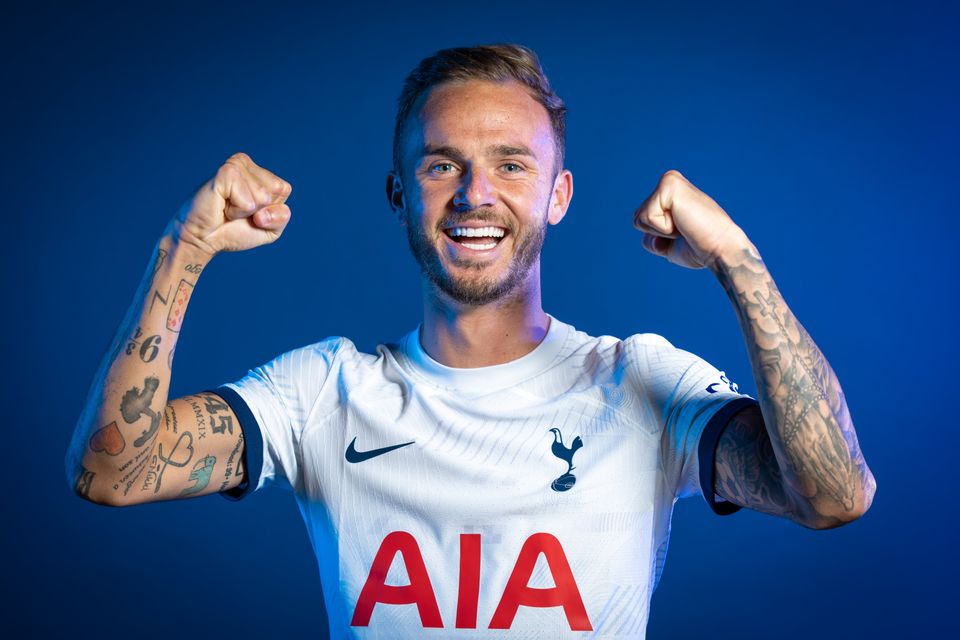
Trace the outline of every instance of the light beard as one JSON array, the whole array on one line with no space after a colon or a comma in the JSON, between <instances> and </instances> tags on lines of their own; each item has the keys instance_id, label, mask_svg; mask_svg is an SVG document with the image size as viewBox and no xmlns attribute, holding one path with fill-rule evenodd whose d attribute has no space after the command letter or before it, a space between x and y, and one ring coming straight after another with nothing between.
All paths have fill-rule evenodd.
<instances>
[{"instance_id":1,"label":"light beard","mask_svg":"<svg viewBox=\"0 0 960 640\"><path fill-rule=\"evenodd\" d=\"M533 266L537 263L545 240L546 230L546 221L544 216L543 224L522 235L512 233L508 236L514 244L514 250L505 275L498 280L491 277L455 277L444 269L438 251L421 227L414 224L408 219L406 224L408 243L422 273L435 286L456 302L474 306L481 306L505 298L526 280ZM489 268L489 261L460 261L458 265L479 273L485 268Z\"/></svg>"}]
</instances>

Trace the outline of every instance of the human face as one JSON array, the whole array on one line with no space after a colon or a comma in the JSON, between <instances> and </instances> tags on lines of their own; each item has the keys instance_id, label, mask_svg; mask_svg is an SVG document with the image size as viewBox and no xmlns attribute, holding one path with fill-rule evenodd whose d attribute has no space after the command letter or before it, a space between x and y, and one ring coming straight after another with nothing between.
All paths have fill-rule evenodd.
<instances>
[{"instance_id":1,"label":"human face","mask_svg":"<svg viewBox=\"0 0 960 640\"><path fill-rule=\"evenodd\" d=\"M573 188L569 171L554 173L555 151L553 132L546 109L532 98L525 87L515 82L496 83L473 80L441 85L429 92L407 124L404 139L404 175L412 178L404 187L405 210L401 211L412 253L430 283L457 303L481 306L517 293L518 289L539 285L539 259L548 223L555 224L563 217Z\"/></svg>"}]
</instances>

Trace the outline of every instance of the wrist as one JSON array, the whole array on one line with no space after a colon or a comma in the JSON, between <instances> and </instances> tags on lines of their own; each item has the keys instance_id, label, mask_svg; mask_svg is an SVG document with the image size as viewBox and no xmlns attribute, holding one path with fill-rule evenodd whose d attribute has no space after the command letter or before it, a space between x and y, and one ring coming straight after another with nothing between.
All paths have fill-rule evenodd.
<instances>
[{"instance_id":1,"label":"wrist","mask_svg":"<svg viewBox=\"0 0 960 640\"><path fill-rule=\"evenodd\" d=\"M182 222L173 218L167 226L160 241L160 248L168 252L172 259L184 262L204 265L210 262L217 252L208 244L197 238L187 230Z\"/></svg>"},{"instance_id":2,"label":"wrist","mask_svg":"<svg viewBox=\"0 0 960 640\"><path fill-rule=\"evenodd\" d=\"M741 263L747 257L759 257L756 248L741 229L736 228L729 236L726 242L707 260L706 265L710 270L717 274Z\"/></svg>"}]
</instances>

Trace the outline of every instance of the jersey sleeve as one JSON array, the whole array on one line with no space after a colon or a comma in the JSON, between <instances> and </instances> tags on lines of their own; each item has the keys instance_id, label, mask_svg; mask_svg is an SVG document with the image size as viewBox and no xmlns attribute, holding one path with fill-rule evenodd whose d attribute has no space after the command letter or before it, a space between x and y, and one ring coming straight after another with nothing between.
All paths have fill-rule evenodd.
<instances>
[{"instance_id":1,"label":"jersey sleeve","mask_svg":"<svg viewBox=\"0 0 960 640\"><path fill-rule=\"evenodd\" d=\"M655 414L659 416L662 427L661 457L665 474L676 498L702 495L712 510L719 515L729 515L741 508L717 496L714 491L714 461L716 449L722 431L734 415L749 406L758 404L754 398L740 393L736 384L721 370L694 354L675 347L667 340L655 334L641 334L647 348L641 351L640 364L642 378Z\"/></svg>"},{"instance_id":2,"label":"jersey sleeve","mask_svg":"<svg viewBox=\"0 0 960 640\"><path fill-rule=\"evenodd\" d=\"M316 344L282 354L273 360L251 370L238 381L225 384L213 390L229 404L237 416L244 436L245 448L243 463L246 471L244 481L238 486L220 493L227 499L238 500L261 488L272 485L297 490L302 484L300 441L306 418L317 403L322 401L323 392L331 375L342 342L342 338L330 338Z\"/></svg>"}]
</instances>

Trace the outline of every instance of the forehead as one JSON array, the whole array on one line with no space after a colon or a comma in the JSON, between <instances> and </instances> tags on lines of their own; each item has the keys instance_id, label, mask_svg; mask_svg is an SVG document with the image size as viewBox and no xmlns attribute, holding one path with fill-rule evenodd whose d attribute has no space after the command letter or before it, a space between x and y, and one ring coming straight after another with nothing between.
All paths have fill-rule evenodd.
<instances>
[{"instance_id":1,"label":"forehead","mask_svg":"<svg viewBox=\"0 0 960 640\"><path fill-rule=\"evenodd\" d=\"M421 98L408 123L405 150L417 156L424 145L454 145L460 148L483 147L493 144L521 144L533 150L541 162L549 161L553 146L553 133L548 112L530 93L525 86L516 81L494 82L479 80L444 83L435 87Z\"/></svg>"}]
</instances>

